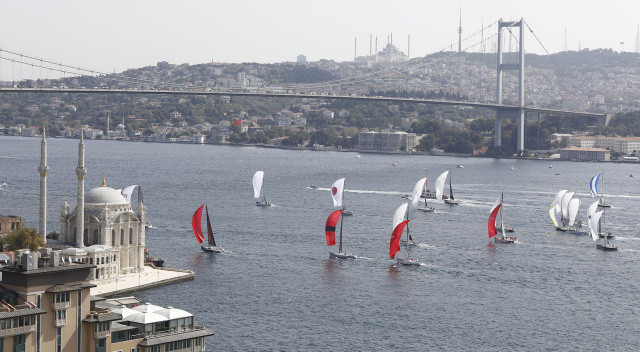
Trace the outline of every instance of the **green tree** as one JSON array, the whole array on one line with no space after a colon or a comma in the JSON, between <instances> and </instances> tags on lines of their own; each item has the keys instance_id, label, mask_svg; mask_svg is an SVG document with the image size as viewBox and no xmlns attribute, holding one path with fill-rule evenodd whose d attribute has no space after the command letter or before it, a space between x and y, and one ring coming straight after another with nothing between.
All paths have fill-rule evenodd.
<instances>
[{"instance_id":1,"label":"green tree","mask_svg":"<svg viewBox=\"0 0 640 352\"><path fill-rule=\"evenodd\" d=\"M11 251L28 248L32 251L36 251L40 247L42 247L46 245L37 232L36 228L22 227L24 228L17 229L13 231L3 239L3 244L7 244L9 248L7 248Z\"/></svg>"}]
</instances>

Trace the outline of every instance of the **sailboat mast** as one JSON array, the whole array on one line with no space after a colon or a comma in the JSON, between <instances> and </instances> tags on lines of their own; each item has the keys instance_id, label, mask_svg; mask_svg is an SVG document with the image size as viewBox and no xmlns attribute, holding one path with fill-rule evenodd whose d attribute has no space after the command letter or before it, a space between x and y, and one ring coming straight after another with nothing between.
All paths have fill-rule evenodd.
<instances>
[{"instance_id":1,"label":"sailboat mast","mask_svg":"<svg viewBox=\"0 0 640 352\"><path fill-rule=\"evenodd\" d=\"M407 237L406 240L406 245L407 259L409 259L409 242L410 238L409 229L409 223L407 223L406 228ZM407 222L409 219L409 214L410 206L407 206L406 217Z\"/></svg>"},{"instance_id":2,"label":"sailboat mast","mask_svg":"<svg viewBox=\"0 0 640 352\"><path fill-rule=\"evenodd\" d=\"M500 211L500 215L501 227L502 237L503 239L506 237L505 234L505 230L503 220L503 210L504 206L503 201L503 193L501 194Z\"/></svg>"},{"instance_id":3,"label":"sailboat mast","mask_svg":"<svg viewBox=\"0 0 640 352\"><path fill-rule=\"evenodd\" d=\"M450 185L450 200L454 200L452 188L452 175L450 171L449 175Z\"/></svg>"},{"instance_id":4,"label":"sailboat mast","mask_svg":"<svg viewBox=\"0 0 640 352\"><path fill-rule=\"evenodd\" d=\"M345 187L343 183L342 202L342 210L340 218L340 225L339 244L339 253L342 253L342 248L343 226L344 212L345 208L344 195L344 191Z\"/></svg>"}]
</instances>

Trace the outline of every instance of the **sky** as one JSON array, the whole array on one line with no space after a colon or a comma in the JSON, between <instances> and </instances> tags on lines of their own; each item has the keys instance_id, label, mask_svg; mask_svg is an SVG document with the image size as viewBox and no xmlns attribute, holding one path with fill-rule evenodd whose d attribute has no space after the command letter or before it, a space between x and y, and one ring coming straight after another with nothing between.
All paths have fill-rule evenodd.
<instances>
[{"instance_id":1,"label":"sky","mask_svg":"<svg viewBox=\"0 0 640 352\"><path fill-rule=\"evenodd\" d=\"M636 34L640 19L640 1L545 0L529 1L475 0L452 1L408 0L381 1L377 0L325 0L318 2L294 0L173 1L157 0L116 0L104 1L82 0L0 0L0 48L48 60L104 72L111 72L151 65L159 61L195 64L209 62L254 62L269 63L295 60L297 55L304 54L309 60L330 59L338 61L352 60L354 55L354 38L358 39L358 55L369 55L369 35L377 36L379 51L387 42L388 36L393 32L394 44L407 53L407 36L411 35L411 57L421 56L441 50L456 42L460 7L462 11L463 36L469 35L501 18L506 20L524 18L550 52L563 51L565 44L565 29L568 49L589 48L611 48L617 51L635 51ZM15 80L27 78L56 78L58 74L39 69L0 60L0 80ZM545 52L528 32L524 47L529 52ZM497 26L493 26L485 32L485 38L495 34ZM469 45L481 41L478 35Z\"/></svg>"}]
</instances>

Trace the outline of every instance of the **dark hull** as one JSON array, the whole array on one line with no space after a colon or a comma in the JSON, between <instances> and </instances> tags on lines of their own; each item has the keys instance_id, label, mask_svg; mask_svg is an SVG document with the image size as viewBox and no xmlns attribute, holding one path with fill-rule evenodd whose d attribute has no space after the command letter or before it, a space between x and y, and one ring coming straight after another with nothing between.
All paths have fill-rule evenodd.
<instances>
[{"instance_id":1,"label":"dark hull","mask_svg":"<svg viewBox=\"0 0 640 352\"><path fill-rule=\"evenodd\" d=\"M598 249L606 251L615 251L619 250L619 247L615 245L609 244L597 244L596 247Z\"/></svg>"},{"instance_id":2,"label":"dark hull","mask_svg":"<svg viewBox=\"0 0 640 352\"><path fill-rule=\"evenodd\" d=\"M223 251L224 250L220 247L214 246L201 246L202 251L210 253L222 253Z\"/></svg>"}]
</instances>

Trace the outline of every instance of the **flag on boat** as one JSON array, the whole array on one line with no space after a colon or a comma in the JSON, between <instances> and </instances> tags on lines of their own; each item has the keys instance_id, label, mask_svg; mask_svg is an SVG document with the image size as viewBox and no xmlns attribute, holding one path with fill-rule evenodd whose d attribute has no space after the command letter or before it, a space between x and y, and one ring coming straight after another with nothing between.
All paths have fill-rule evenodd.
<instances>
[{"instance_id":1,"label":"flag on boat","mask_svg":"<svg viewBox=\"0 0 640 352\"><path fill-rule=\"evenodd\" d=\"M391 237L390 244L390 250L389 255L391 259L394 259L395 255L400 249L400 247L399 242L405 227L408 224L409 220L405 220L398 224L394 229Z\"/></svg>"},{"instance_id":2,"label":"flag on boat","mask_svg":"<svg viewBox=\"0 0 640 352\"><path fill-rule=\"evenodd\" d=\"M502 205L502 197L495 202L490 211L490 216L488 222L488 234L489 238L491 238L497 235L497 229L495 225L496 218L498 213L499 212Z\"/></svg>"},{"instance_id":3,"label":"flag on boat","mask_svg":"<svg viewBox=\"0 0 640 352\"><path fill-rule=\"evenodd\" d=\"M335 245L335 235L337 223L341 216L342 210L337 210L332 212L327 219L325 226L325 233L327 242L327 246L331 246Z\"/></svg>"},{"instance_id":4,"label":"flag on boat","mask_svg":"<svg viewBox=\"0 0 640 352\"><path fill-rule=\"evenodd\" d=\"M123 196L128 202L131 206L131 200L132 194L134 190L137 185L133 185L128 187L127 187L121 191L121 193Z\"/></svg>"},{"instance_id":5,"label":"flag on boat","mask_svg":"<svg viewBox=\"0 0 640 352\"><path fill-rule=\"evenodd\" d=\"M597 186L602 174L601 173L596 175L590 180L590 187L591 197L597 197L598 195Z\"/></svg>"},{"instance_id":6,"label":"flag on boat","mask_svg":"<svg viewBox=\"0 0 640 352\"><path fill-rule=\"evenodd\" d=\"M426 184L427 178L423 178L418 181L414 187L414 188L411 201L412 201L412 205L413 207L417 207L418 203L419 203L421 194L423 193L423 189L425 188Z\"/></svg>"},{"instance_id":7,"label":"flag on boat","mask_svg":"<svg viewBox=\"0 0 640 352\"><path fill-rule=\"evenodd\" d=\"M341 207L343 202L343 195L345 180L345 178L343 178L334 182L334 183L331 188L331 191L334 207Z\"/></svg>"},{"instance_id":8,"label":"flag on boat","mask_svg":"<svg viewBox=\"0 0 640 352\"><path fill-rule=\"evenodd\" d=\"M195 236L199 243L202 243L204 239L201 227L201 220L203 208L205 207L205 204L204 204L196 210L192 218L192 228Z\"/></svg>"},{"instance_id":9,"label":"flag on boat","mask_svg":"<svg viewBox=\"0 0 640 352\"><path fill-rule=\"evenodd\" d=\"M242 124L242 119L236 119L238 120L234 120L233 123L234 126L237 126Z\"/></svg>"}]
</instances>

